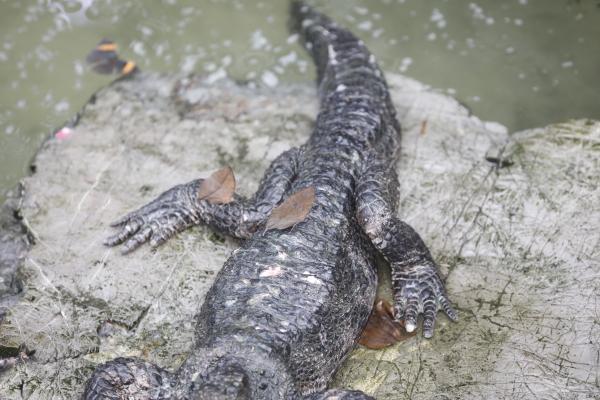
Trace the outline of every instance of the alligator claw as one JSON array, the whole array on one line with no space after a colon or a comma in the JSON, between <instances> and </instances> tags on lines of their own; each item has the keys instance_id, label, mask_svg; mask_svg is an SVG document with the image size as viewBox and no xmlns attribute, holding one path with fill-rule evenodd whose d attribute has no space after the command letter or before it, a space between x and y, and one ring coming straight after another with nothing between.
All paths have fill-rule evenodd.
<instances>
[{"instance_id":1,"label":"alligator claw","mask_svg":"<svg viewBox=\"0 0 600 400\"><path fill-rule=\"evenodd\" d=\"M431 262L397 269L399 271L392 276L394 286L395 314L396 319L404 319L406 332L416 331L418 317L421 313L423 317L423 336L430 339L433 335L437 312L441 309L453 322L458 319L457 313L451 305L446 294L444 286L439 276L436 265Z\"/></svg>"},{"instance_id":2,"label":"alligator claw","mask_svg":"<svg viewBox=\"0 0 600 400\"><path fill-rule=\"evenodd\" d=\"M114 221L111 225L121 230L103 241L106 246L114 246L123 244L122 253L126 254L135 250L148 241L153 248L165 242L177 233L182 231L199 222L195 203L199 180L183 185L179 185L172 188L163 193L157 198L148 204Z\"/></svg>"}]
</instances>

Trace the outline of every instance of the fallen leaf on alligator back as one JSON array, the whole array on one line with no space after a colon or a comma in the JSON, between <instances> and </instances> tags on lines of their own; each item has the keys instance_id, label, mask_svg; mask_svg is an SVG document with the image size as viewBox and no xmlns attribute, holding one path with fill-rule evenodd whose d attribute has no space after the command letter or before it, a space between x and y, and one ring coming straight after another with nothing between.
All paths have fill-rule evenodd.
<instances>
[{"instance_id":1,"label":"fallen leaf on alligator back","mask_svg":"<svg viewBox=\"0 0 600 400\"><path fill-rule=\"evenodd\" d=\"M273 209L267 221L265 230L278 229L282 230L292 226L304 220L309 213L315 201L315 190L313 186L302 189L289 197L281 204L277 207Z\"/></svg>"}]
</instances>

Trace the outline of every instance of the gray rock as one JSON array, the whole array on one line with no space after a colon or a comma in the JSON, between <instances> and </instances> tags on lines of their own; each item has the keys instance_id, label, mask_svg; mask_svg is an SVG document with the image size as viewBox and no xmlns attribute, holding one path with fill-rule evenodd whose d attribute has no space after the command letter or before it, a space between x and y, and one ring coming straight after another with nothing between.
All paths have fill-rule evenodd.
<instances>
[{"instance_id":1,"label":"gray rock","mask_svg":"<svg viewBox=\"0 0 600 400\"><path fill-rule=\"evenodd\" d=\"M361 389L381 399L496 399L535 398L580 399L598 398L599 386L600 201L600 122L576 121L518 133L509 138L501 125L482 122L455 101L405 77L389 75L390 87L404 128L403 157L399 167L402 191L399 214L423 235L448 278L448 291L462 315L456 325L441 317L433 340L416 337L380 352L357 348L339 372L334 385ZM193 337L193 319L213 278L236 244L201 227L185 232L156 251L144 248L126 257L100 243L111 231L107 223L143 204L173 185L206 175L227 163L234 168L240 193L250 194L257 186L261 173L280 152L306 141L318 108L314 90L305 86L251 89L223 80L208 84L200 78L145 74L103 89L85 108L69 139L48 141L35 159L36 173L24 180L24 192L18 210L34 242L20 270L25 291L0 325L0 348L14 349L23 344L36 351L30 360L0 374L0 398L76 398L96 364L118 356L139 356L173 369L184 359ZM382 296L389 295L383 280Z\"/></svg>"}]
</instances>

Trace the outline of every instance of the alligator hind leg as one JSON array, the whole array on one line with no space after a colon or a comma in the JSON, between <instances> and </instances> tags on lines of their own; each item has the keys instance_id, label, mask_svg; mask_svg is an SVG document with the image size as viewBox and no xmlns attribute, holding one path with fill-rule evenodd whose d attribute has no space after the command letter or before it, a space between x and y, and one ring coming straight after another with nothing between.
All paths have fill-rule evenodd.
<instances>
[{"instance_id":1,"label":"alligator hind leg","mask_svg":"<svg viewBox=\"0 0 600 400\"><path fill-rule=\"evenodd\" d=\"M232 201L225 204L215 204L210 201L199 199L199 195L204 179L198 179L185 184L178 185L164 192L151 202L137 210L130 213L110 225L121 228L119 232L105 240L106 245L113 246L123 243L123 254L132 251L148 241L153 248L160 245L176 234L194 225L206 224L223 233L238 238L249 238L266 219L271 211L281 200L295 177L301 149L293 148L283 153L275 159L266 172L255 195L250 200L234 194Z\"/></svg>"},{"instance_id":2,"label":"alligator hind leg","mask_svg":"<svg viewBox=\"0 0 600 400\"><path fill-rule=\"evenodd\" d=\"M397 193L398 186L394 163L371 157L367 161L367 166L359 178L356 191L357 217L362 227L378 250L382 253L391 266L392 286L397 319L404 319L406 331L411 332L416 329L418 315L423 313L423 335L428 338L432 336L437 312L440 307L451 320L457 320L457 315L447 297L444 286L440 278L438 268L424 242L413 228L396 217Z\"/></svg>"}]
</instances>

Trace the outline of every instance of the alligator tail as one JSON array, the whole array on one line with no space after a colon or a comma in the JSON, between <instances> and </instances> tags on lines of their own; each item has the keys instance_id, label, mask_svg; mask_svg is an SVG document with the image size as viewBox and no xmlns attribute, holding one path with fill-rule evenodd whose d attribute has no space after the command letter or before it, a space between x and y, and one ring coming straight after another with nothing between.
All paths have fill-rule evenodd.
<instances>
[{"instance_id":1,"label":"alligator tail","mask_svg":"<svg viewBox=\"0 0 600 400\"><path fill-rule=\"evenodd\" d=\"M299 0L292 0L290 8L291 20L290 26L291 31L299 34L303 42L305 47L312 57L317 68L318 82L322 81L330 56L328 49L336 37L335 33L340 31L340 28L328 17L318 12L303 1Z\"/></svg>"},{"instance_id":2,"label":"alligator tail","mask_svg":"<svg viewBox=\"0 0 600 400\"><path fill-rule=\"evenodd\" d=\"M383 73L378 66L375 57L368 50L363 42L346 29L339 26L328 17L320 13L301 0L291 0L291 29L299 34L316 65L322 113L327 113L323 117L340 126L339 121L335 122L339 115L341 106L345 105L345 112L355 120L353 129L355 130L360 126L361 137L377 137L383 154L391 153L395 157L399 144L400 128Z\"/></svg>"}]
</instances>

